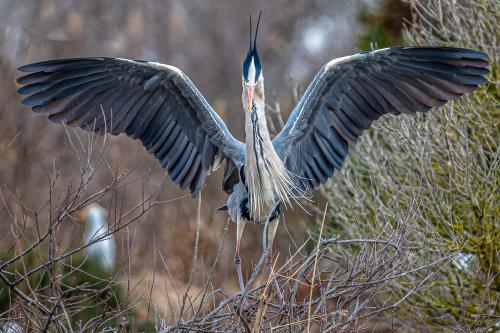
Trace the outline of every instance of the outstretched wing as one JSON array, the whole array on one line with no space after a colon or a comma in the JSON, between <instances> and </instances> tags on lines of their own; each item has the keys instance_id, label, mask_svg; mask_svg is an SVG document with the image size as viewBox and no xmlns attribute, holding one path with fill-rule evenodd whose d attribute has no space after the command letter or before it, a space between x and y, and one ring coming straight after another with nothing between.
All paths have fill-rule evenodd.
<instances>
[{"instance_id":1,"label":"outstretched wing","mask_svg":"<svg viewBox=\"0 0 500 333\"><path fill-rule=\"evenodd\" d=\"M302 181L300 185L303 190L310 192L331 177L335 169L340 169L348 152L348 143L355 143L364 130L368 129L373 121L387 113L398 115L402 113L425 112L446 103L476 89L478 85L487 81L482 75L489 73L486 54L466 49L439 47L396 47L358 54L333 60L326 64L315 77L291 115L283 129L273 140L273 145L290 170L301 177Z\"/></svg>"},{"instance_id":2,"label":"outstretched wing","mask_svg":"<svg viewBox=\"0 0 500 333\"><path fill-rule=\"evenodd\" d=\"M167 170L174 183L185 189L189 186L192 196L196 195L203 184L206 177L216 162L216 157L230 159L234 165L241 165L244 160L244 146L230 134L223 121L207 102L188 77L175 67L152 62L128 60L116 58L76 58L40 62L20 67L19 70L30 74L21 77L16 81L23 85L17 92L29 95L22 100L22 104L32 107L34 112L47 116L51 121L102 133L106 131L114 135L125 133L135 139L140 139L145 147L154 155Z\"/></svg>"}]
</instances>

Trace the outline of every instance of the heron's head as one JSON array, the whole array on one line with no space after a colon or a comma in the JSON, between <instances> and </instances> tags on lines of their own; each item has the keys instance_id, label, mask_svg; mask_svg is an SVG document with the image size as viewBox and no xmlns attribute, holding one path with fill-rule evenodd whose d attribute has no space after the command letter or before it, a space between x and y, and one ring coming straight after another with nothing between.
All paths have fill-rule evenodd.
<instances>
[{"instance_id":1,"label":"heron's head","mask_svg":"<svg viewBox=\"0 0 500 333\"><path fill-rule=\"evenodd\" d=\"M260 12L257 24L254 37L252 42L252 37L251 16L250 19L250 38L249 49L243 64L242 73L243 95L243 104L250 114L251 112L254 98L263 98L263 80L262 69L259 56L256 45L258 29L260 21L261 14Z\"/></svg>"},{"instance_id":2,"label":"heron's head","mask_svg":"<svg viewBox=\"0 0 500 333\"><path fill-rule=\"evenodd\" d=\"M76 216L78 220L85 223L86 234L90 234L91 236L95 236L96 231L104 232L107 228L107 223L108 215L107 210L97 203L93 203L78 211Z\"/></svg>"}]
</instances>

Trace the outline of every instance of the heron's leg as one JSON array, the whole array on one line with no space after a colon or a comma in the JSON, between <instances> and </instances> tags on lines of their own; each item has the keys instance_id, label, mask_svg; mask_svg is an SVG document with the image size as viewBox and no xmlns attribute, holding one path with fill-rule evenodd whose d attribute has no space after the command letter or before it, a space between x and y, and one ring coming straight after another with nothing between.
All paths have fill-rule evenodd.
<instances>
[{"instance_id":1,"label":"heron's leg","mask_svg":"<svg viewBox=\"0 0 500 333\"><path fill-rule=\"evenodd\" d=\"M268 254L266 263L268 266L272 264L272 250L273 242L277 229L279 223L279 219L281 211L281 206L279 202L273 208L270 212L267 218L269 219L267 232L266 243L265 245L268 250Z\"/></svg>"},{"instance_id":2,"label":"heron's leg","mask_svg":"<svg viewBox=\"0 0 500 333\"><path fill-rule=\"evenodd\" d=\"M286 305L285 301L280 289L277 279L273 273L272 260L272 250L273 242L277 229L279 223L280 211L280 203L278 203L271 212L268 217L270 220L268 223L267 237L266 238L267 242L266 246L268 247L268 254L266 260L266 265L268 266L269 272L271 276L273 286L277 294L282 307L285 307Z\"/></svg>"},{"instance_id":3,"label":"heron's leg","mask_svg":"<svg viewBox=\"0 0 500 333\"><path fill-rule=\"evenodd\" d=\"M241 220L241 219L238 215L237 222L237 233L236 244L236 248L234 256L234 264L235 262L238 277L240 289L243 293L244 287L244 286L241 267L240 248L240 242L245 225L246 222Z\"/></svg>"}]
</instances>

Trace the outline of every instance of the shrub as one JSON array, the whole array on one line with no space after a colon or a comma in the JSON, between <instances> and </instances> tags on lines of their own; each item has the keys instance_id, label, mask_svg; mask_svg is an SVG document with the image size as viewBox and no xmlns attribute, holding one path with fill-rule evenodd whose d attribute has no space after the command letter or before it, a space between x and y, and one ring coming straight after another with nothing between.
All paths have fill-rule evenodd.
<instances>
[{"instance_id":1,"label":"shrub","mask_svg":"<svg viewBox=\"0 0 500 333\"><path fill-rule=\"evenodd\" d=\"M406 117L386 117L365 134L350 153L350 159L342 173L336 175L324 193L331 206L329 233L355 238L362 238L372 234L387 235L397 231L403 218L409 219L413 225L407 244L411 249L408 260L417 263L416 268L439 262L438 266L406 275L395 282L384 296L385 300L401 297L412 288L408 286L424 272L434 275L399 305L396 318L418 331L424 329L432 331L498 331L500 288L499 254L500 250L500 141L498 45L499 7L496 0L480 0L463 2L430 0L426 1L410 1L414 16L403 32L407 44L457 46L483 51L489 55L491 66L490 82L459 100L429 113Z\"/></svg>"}]
</instances>

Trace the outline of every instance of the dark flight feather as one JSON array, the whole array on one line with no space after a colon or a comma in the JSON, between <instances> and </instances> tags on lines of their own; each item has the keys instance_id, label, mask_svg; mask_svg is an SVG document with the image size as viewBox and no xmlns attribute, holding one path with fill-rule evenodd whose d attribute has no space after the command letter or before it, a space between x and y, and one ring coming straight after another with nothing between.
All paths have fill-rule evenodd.
<instances>
[{"instance_id":1,"label":"dark flight feather","mask_svg":"<svg viewBox=\"0 0 500 333\"><path fill-rule=\"evenodd\" d=\"M107 132L116 135L124 132L132 138L141 140L143 144L160 162L163 167L167 169L175 184L179 184L183 190L189 187L193 195L197 194L214 163L216 154L230 161L234 165L242 166L244 159L244 145L232 136L221 119L209 105L191 81L179 70L174 67L151 62L109 58L76 58L38 62L20 67L19 71L27 73L16 81L21 85L18 92L26 97L22 100L22 104L32 107L33 111L45 115L52 121L78 127L101 133Z\"/></svg>"}]
</instances>

